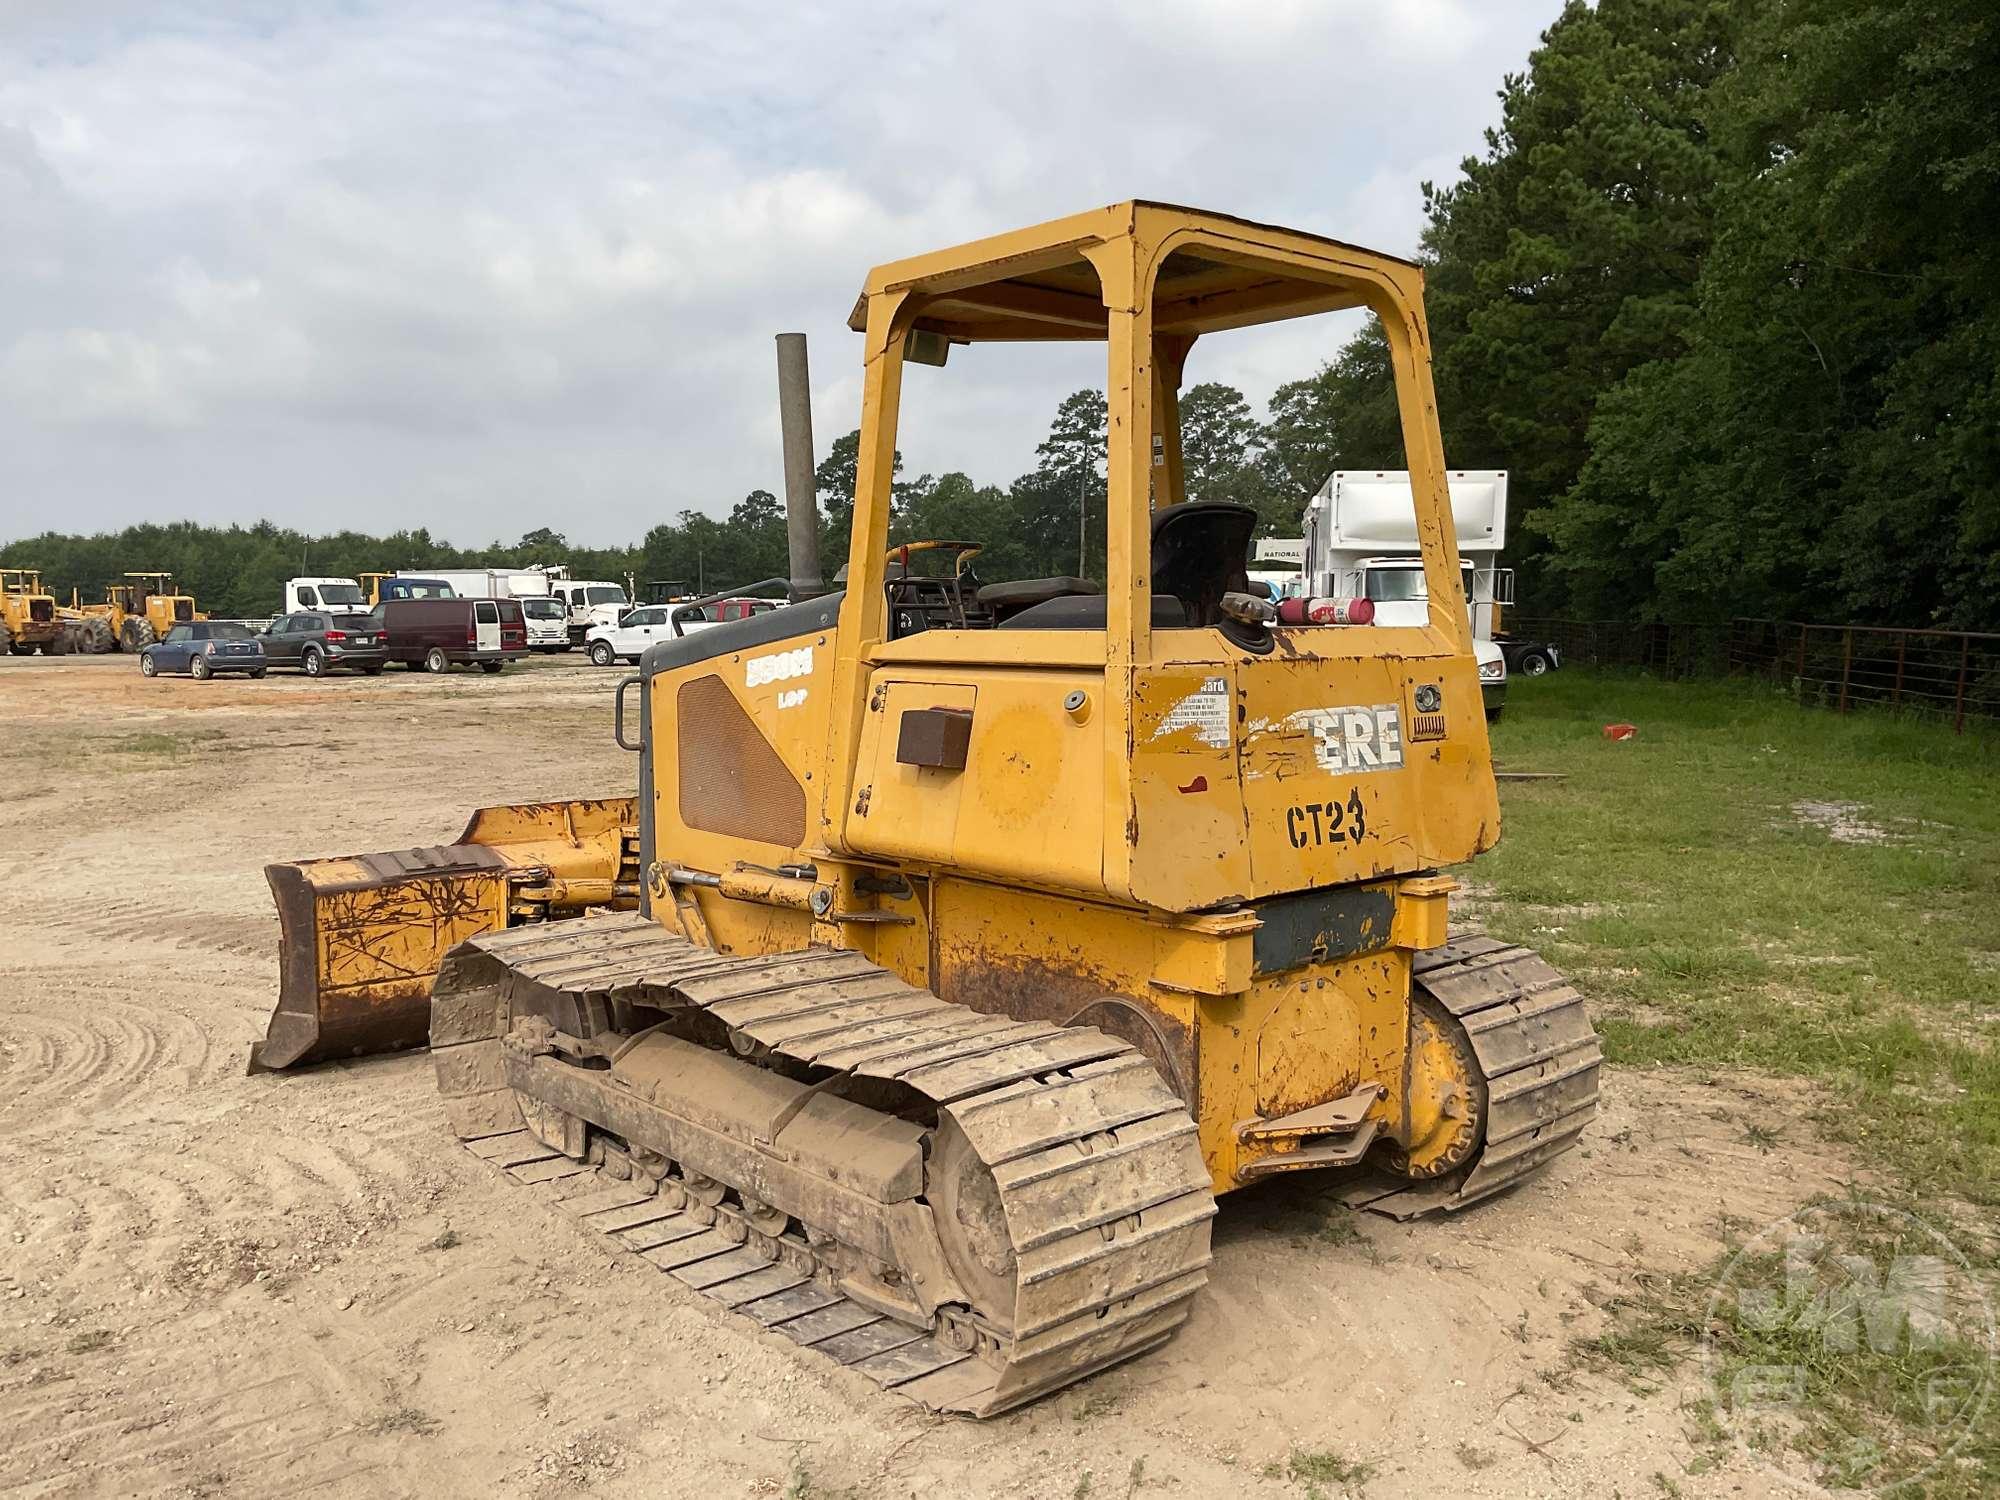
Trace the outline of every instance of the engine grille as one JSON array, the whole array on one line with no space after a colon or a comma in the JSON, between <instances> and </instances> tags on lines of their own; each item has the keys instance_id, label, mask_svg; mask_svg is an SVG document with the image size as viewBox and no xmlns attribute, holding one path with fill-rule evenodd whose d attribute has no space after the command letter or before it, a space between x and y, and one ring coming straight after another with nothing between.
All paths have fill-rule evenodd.
<instances>
[{"instance_id":1,"label":"engine grille","mask_svg":"<svg viewBox=\"0 0 2000 1500\"><path fill-rule=\"evenodd\" d=\"M682 683L676 697L679 774L678 798L681 821L689 828L796 849L805 839L805 791L721 677L711 674Z\"/></svg>"}]
</instances>

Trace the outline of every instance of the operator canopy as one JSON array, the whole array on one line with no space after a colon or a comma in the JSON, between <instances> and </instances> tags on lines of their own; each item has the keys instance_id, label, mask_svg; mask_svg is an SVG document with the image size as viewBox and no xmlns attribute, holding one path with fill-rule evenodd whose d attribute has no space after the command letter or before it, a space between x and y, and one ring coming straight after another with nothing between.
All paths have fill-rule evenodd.
<instances>
[{"instance_id":1,"label":"operator canopy","mask_svg":"<svg viewBox=\"0 0 2000 1500\"><path fill-rule=\"evenodd\" d=\"M1154 337L1191 339L1201 334L1364 306L1362 277L1328 268L1328 277L1315 277L1259 253L1259 241L1281 241L1315 251L1360 270L1366 264L1412 266L1415 262L1333 240L1227 215L1143 200L1135 200L1032 230L1000 236L879 268L853 309L848 326L864 332L868 293L915 282L923 299L911 328L940 337L934 355L913 347L907 357L926 363L942 363L945 344L987 341L1103 340L1110 325L1098 271L1082 251L1086 240L1102 239L1104 218L1134 219L1142 209L1212 231L1241 234L1241 251L1207 243L1173 250L1157 265L1152 300ZM1048 243L1054 232L1074 224L1079 232L1074 242ZM940 278L971 283L939 288Z\"/></svg>"}]
</instances>

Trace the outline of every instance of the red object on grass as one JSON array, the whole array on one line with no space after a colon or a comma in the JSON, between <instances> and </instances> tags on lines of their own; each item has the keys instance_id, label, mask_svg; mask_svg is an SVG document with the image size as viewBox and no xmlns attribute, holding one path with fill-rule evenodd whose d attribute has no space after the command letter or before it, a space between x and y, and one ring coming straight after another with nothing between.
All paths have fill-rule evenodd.
<instances>
[{"instance_id":1,"label":"red object on grass","mask_svg":"<svg viewBox=\"0 0 2000 1500\"><path fill-rule=\"evenodd\" d=\"M1628 723L1613 723L1603 726L1603 733L1606 738L1615 741L1624 741L1636 737L1637 731L1636 726Z\"/></svg>"}]
</instances>

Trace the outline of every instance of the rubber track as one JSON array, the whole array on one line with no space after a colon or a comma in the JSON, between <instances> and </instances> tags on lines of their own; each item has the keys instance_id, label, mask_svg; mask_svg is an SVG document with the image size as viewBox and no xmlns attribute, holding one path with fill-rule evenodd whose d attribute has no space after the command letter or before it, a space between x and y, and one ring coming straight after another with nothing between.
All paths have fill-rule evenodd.
<instances>
[{"instance_id":1,"label":"rubber track","mask_svg":"<svg viewBox=\"0 0 2000 1500\"><path fill-rule=\"evenodd\" d=\"M756 957L717 955L633 912L483 935L452 950L434 988L432 1048L454 1127L473 1151L521 1181L545 1185L580 1219L705 1295L931 1408L990 1416L1157 1346L1182 1323L1206 1276L1214 1202L1192 1119L1141 1053L1095 1030L1015 1021L944 1002L851 951L819 949ZM979 1358L945 1347L929 1330L853 1302L815 1273L804 1240L788 1234L777 1264L727 1235L655 1200L642 1179L616 1180L548 1149L524 1131L511 1093L500 1082L499 1038L510 1022L505 994L509 976L569 992L606 1019L614 995L655 1006L696 1005L772 1051L806 1064L894 1082L929 1097L993 1172L1016 1261L1013 1307L985 1326L1011 1328Z\"/></svg>"},{"instance_id":2,"label":"rubber track","mask_svg":"<svg viewBox=\"0 0 2000 1500\"><path fill-rule=\"evenodd\" d=\"M1488 1084L1486 1140L1471 1167L1450 1180L1417 1184L1383 1174L1372 1175L1340 1194L1347 1205L1402 1220L1465 1207L1513 1185L1571 1147L1596 1113L1602 1051L1579 994L1554 968L1532 951L1483 936L1468 936L1418 954L1413 961L1413 986L1426 992L1463 1026Z\"/></svg>"}]
</instances>

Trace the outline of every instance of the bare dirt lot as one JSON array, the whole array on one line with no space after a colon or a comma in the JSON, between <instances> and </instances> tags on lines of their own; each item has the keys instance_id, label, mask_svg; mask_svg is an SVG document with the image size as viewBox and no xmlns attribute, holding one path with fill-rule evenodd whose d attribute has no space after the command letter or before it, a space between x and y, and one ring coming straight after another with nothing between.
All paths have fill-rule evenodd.
<instances>
[{"instance_id":1,"label":"bare dirt lot","mask_svg":"<svg viewBox=\"0 0 2000 1500\"><path fill-rule=\"evenodd\" d=\"M1577 1495L1762 1492L1766 1477L1742 1459L1687 1474L1690 1368L1643 1394L1576 1366L1570 1341L1601 1328L1605 1303L1651 1278L1707 1263L1731 1223L1767 1221L1852 1174L1844 1158L1814 1141L1810 1093L1753 1077L1607 1070L1606 1108L1581 1149L1526 1188L1450 1220L1401 1226L1335 1208L1321 1183L1290 1182L1223 1202L1212 1279L1189 1326L1163 1351L987 1424L936 1419L728 1314L513 1187L450 1140L421 1054L261 1078L243 1072L275 994L277 925L260 870L267 861L445 841L480 803L627 791L637 762L611 745L612 674L567 658L484 677L144 682L128 658L0 661L0 1490L33 1495L961 1495Z\"/></svg>"}]
</instances>

